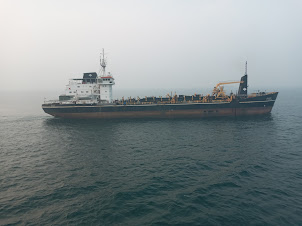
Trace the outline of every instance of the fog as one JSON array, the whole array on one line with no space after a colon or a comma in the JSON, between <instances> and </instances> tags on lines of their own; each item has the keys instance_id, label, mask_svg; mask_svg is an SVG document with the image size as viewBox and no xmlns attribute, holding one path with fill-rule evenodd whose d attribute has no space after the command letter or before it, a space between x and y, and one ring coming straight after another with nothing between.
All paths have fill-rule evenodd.
<instances>
[{"instance_id":1,"label":"fog","mask_svg":"<svg viewBox=\"0 0 302 226\"><path fill-rule=\"evenodd\" d=\"M104 47L108 63L107 69L113 74L116 84L114 88L115 96L127 96L121 94L122 90L129 90L126 94L136 95L136 91L149 90L162 90L161 95L168 90L194 90L212 88L217 82L239 80L244 73L244 63L248 61L249 86L253 89L270 89L277 90L282 87L298 87L302 81L301 77L302 67L301 61L302 57L302 1L259 1L235 1L195 0L181 1L176 0L122 1L112 0L108 1L42 0L0 0L0 17L1 34L0 39L0 91L18 93L36 90L43 96L49 92L59 94L63 92L69 78L82 76L83 72L100 71L99 60L100 52Z\"/></svg>"}]
</instances>

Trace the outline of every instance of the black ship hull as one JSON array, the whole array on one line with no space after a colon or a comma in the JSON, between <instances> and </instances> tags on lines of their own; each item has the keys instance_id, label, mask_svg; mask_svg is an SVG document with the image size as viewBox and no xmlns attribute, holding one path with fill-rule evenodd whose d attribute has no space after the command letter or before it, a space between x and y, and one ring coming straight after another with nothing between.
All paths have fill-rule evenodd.
<instances>
[{"instance_id":1,"label":"black ship hull","mask_svg":"<svg viewBox=\"0 0 302 226\"><path fill-rule=\"evenodd\" d=\"M228 102L221 102L217 101L208 103L196 102L186 102L170 104L159 104L161 103L147 104L119 105L115 104L108 105L66 104L43 104L42 107L46 113L56 117L71 118L100 118L104 119L117 118L198 118L209 117L230 116L234 117L241 116L260 115L269 114L273 107L278 94L278 92L274 92L259 96L235 99L235 100Z\"/></svg>"}]
</instances>

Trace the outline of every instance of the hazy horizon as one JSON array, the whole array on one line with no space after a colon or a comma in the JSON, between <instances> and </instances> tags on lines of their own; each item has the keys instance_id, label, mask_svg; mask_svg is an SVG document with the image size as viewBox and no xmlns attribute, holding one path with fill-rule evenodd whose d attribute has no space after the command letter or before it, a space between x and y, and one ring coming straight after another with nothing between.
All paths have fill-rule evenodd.
<instances>
[{"instance_id":1,"label":"hazy horizon","mask_svg":"<svg viewBox=\"0 0 302 226\"><path fill-rule=\"evenodd\" d=\"M69 78L81 77L84 72L99 71L99 54L104 47L108 63L108 71L112 72L116 82L113 92L124 90L155 89L191 89L204 88L211 89L217 82L224 81L239 80L244 73L244 63L248 61L249 86L254 89L273 88L277 90L282 87L298 87L301 81L302 64L299 62L302 58L302 30L301 1L168 1L96 1L92 0L87 2L66 0L65 1L35 0L24 1L18 0L12 1L2 0L0 10L0 24L2 32L0 39L0 65L1 90L10 92L35 90L63 92Z\"/></svg>"}]
</instances>

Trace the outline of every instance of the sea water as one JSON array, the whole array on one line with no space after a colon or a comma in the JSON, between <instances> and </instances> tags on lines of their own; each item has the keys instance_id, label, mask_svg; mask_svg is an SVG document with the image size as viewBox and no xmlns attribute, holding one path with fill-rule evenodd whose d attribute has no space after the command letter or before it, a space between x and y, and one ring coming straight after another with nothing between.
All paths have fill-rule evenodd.
<instances>
[{"instance_id":1,"label":"sea water","mask_svg":"<svg viewBox=\"0 0 302 226\"><path fill-rule=\"evenodd\" d=\"M298 95L292 95L288 92L280 92L272 113L266 116L242 118L141 120L75 120L55 118L43 113L40 102L22 104L22 96L19 102L1 101L0 120L0 225L169 225L244 225L249 224L302 225L302 103Z\"/></svg>"}]
</instances>

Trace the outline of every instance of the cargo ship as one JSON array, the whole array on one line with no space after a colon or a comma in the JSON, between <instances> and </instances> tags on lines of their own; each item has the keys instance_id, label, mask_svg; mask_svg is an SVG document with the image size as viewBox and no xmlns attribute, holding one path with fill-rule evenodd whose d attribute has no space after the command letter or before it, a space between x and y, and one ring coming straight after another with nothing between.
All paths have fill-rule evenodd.
<instances>
[{"instance_id":1,"label":"cargo ship","mask_svg":"<svg viewBox=\"0 0 302 226\"><path fill-rule=\"evenodd\" d=\"M241 77L240 81L226 82L218 83L214 88L211 94L205 95L198 94L190 95L179 95L170 93L165 96L153 97L122 98L115 100L113 98L112 88L116 81L110 72L106 73L106 62L103 49L100 61L101 71L97 74L96 72L84 73L82 78L70 79L69 84L66 85L65 94L59 96L59 100L45 101L42 105L44 112L55 117L70 118L98 118L102 119L125 118L192 118L215 117L227 116L234 117L269 114L271 111L277 98L278 92L260 92L248 94L248 86L247 61L245 65L245 74ZM239 83L238 92L227 94L224 89L224 85L233 84Z\"/></svg>"}]
</instances>

